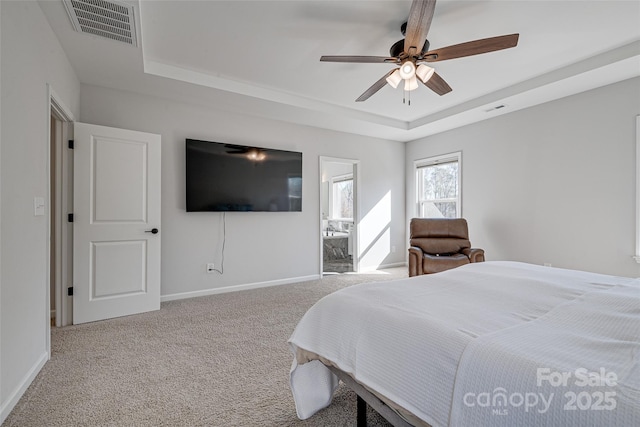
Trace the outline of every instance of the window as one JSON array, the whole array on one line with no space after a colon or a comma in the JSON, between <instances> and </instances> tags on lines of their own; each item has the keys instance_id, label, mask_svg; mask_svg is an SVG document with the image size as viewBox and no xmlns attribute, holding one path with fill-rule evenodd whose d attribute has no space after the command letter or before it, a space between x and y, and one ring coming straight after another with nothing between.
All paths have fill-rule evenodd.
<instances>
[{"instance_id":1,"label":"window","mask_svg":"<svg viewBox=\"0 0 640 427\"><path fill-rule=\"evenodd\" d=\"M353 198L354 194L353 189L353 177L352 173L347 175L337 176L332 179L332 186L331 190L332 194L332 218L337 219L346 219L353 220Z\"/></svg>"},{"instance_id":2,"label":"window","mask_svg":"<svg viewBox=\"0 0 640 427\"><path fill-rule=\"evenodd\" d=\"M417 204L417 216L424 218L455 218L461 216L460 184L461 170L461 152L415 161L416 176Z\"/></svg>"},{"instance_id":3,"label":"window","mask_svg":"<svg viewBox=\"0 0 640 427\"><path fill-rule=\"evenodd\" d=\"M640 116L636 116L636 253L633 258L640 264Z\"/></svg>"}]
</instances>

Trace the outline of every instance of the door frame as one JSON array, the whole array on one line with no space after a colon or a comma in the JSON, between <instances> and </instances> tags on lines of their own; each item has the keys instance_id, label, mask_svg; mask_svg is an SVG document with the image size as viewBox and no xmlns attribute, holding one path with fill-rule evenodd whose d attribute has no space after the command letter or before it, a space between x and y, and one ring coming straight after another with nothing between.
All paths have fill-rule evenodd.
<instances>
[{"instance_id":1,"label":"door frame","mask_svg":"<svg viewBox=\"0 0 640 427\"><path fill-rule=\"evenodd\" d=\"M323 245L322 232L323 221L322 214L322 200L323 170L326 163L343 163L352 165L354 186L354 225L355 237L353 240L353 268L354 272L359 272L360 246L360 165L360 160L325 156L319 156L319 222L318 231L320 231L319 248L319 276L323 277L324 264L323 257L323 253L324 249Z\"/></svg>"},{"instance_id":2,"label":"door frame","mask_svg":"<svg viewBox=\"0 0 640 427\"><path fill-rule=\"evenodd\" d=\"M72 323L68 320L72 312L72 298L63 293L66 288L65 283L71 283L69 265L73 239L69 238L73 228L65 220L71 196L68 191L68 185L73 182L69 177L72 172L69 168L69 161L64 159L70 155L66 149L66 141L72 138L72 125L75 120L72 112L57 94L51 85L47 83L48 99L48 134L46 175L47 179L47 195L46 206L55 206L55 212L48 208L47 235L46 241L47 249L46 272L46 319L50 319L51 311L50 301L51 297L51 270L55 267L55 276L56 326L65 326ZM47 321L46 343L49 359L51 356L51 322ZM52 117L61 128L56 130L55 138L52 142L51 133ZM55 177L52 177L51 162L55 162ZM51 219L54 214L55 222L52 230ZM51 235L55 236L55 245L52 244ZM50 193L53 184L54 194ZM55 203L51 204L54 197Z\"/></svg>"}]
</instances>

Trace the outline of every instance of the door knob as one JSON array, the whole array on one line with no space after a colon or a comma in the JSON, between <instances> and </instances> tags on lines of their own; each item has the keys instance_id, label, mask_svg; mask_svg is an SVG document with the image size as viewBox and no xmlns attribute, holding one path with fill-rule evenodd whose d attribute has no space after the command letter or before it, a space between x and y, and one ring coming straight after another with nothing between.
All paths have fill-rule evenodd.
<instances>
[{"instance_id":1,"label":"door knob","mask_svg":"<svg viewBox=\"0 0 640 427\"><path fill-rule=\"evenodd\" d=\"M156 228L154 228L150 230L147 230L144 232L149 233L156 234L160 231Z\"/></svg>"}]
</instances>

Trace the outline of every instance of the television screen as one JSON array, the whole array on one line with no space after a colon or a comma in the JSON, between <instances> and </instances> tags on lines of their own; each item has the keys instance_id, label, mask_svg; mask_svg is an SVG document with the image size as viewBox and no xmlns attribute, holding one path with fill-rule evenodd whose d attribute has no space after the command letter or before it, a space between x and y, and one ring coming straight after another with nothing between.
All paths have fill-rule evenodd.
<instances>
[{"instance_id":1,"label":"television screen","mask_svg":"<svg viewBox=\"0 0 640 427\"><path fill-rule=\"evenodd\" d=\"M263 211L274 212L293 211L300 212L302 204L302 153L297 152L187 139L186 144L186 208L187 212L206 211Z\"/></svg>"}]
</instances>

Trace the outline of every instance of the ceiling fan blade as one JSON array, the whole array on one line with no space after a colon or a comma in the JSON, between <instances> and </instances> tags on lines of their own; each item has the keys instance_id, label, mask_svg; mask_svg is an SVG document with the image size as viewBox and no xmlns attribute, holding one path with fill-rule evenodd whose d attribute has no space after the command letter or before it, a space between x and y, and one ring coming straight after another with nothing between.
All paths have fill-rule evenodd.
<instances>
[{"instance_id":1,"label":"ceiling fan blade","mask_svg":"<svg viewBox=\"0 0 640 427\"><path fill-rule=\"evenodd\" d=\"M436 0L414 0L410 10L405 33L404 49L404 53L411 56L420 54L428 33L434 13L435 9Z\"/></svg>"},{"instance_id":2,"label":"ceiling fan blade","mask_svg":"<svg viewBox=\"0 0 640 427\"><path fill-rule=\"evenodd\" d=\"M361 95L356 100L356 102L361 102L366 100L377 92L388 83L386 80L395 70L395 68L386 74L380 79L370 87Z\"/></svg>"},{"instance_id":3,"label":"ceiling fan blade","mask_svg":"<svg viewBox=\"0 0 640 427\"><path fill-rule=\"evenodd\" d=\"M394 57L367 56L366 56L322 56L319 61L326 62L331 62L354 63L395 63L399 60Z\"/></svg>"},{"instance_id":4,"label":"ceiling fan blade","mask_svg":"<svg viewBox=\"0 0 640 427\"><path fill-rule=\"evenodd\" d=\"M452 89L441 76L434 72L431 78L424 84L436 93L441 96L452 91Z\"/></svg>"},{"instance_id":5,"label":"ceiling fan blade","mask_svg":"<svg viewBox=\"0 0 640 427\"><path fill-rule=\"evenodd\" d=\"M470 56L514 47L518 44L519 34L507 35L477 40L455 45L429 51L423 54L424 60L428 62L434 62Z\"/></svg>"}]
</instances>

